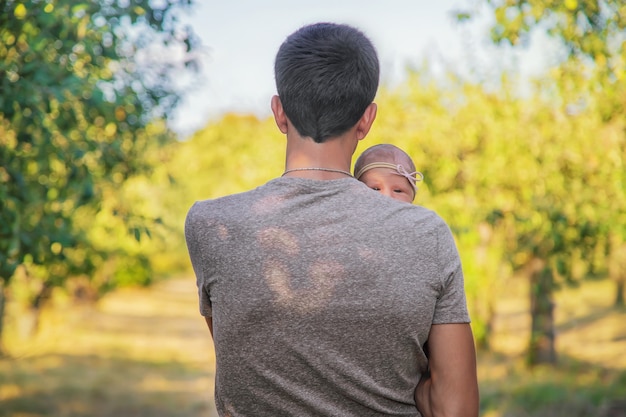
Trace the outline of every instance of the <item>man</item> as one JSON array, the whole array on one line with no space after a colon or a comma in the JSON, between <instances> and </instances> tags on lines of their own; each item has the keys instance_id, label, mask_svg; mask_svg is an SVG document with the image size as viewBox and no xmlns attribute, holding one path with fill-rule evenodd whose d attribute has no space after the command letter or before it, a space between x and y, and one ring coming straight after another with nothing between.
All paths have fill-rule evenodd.
<instances>
[{"instance_id":1,"label":"man","mask_svg":"<svg viewBox=\"0 0 626 417\"><path fill-rule=\"evenodd\" d=\"M270 101L278 129L287 136L285 174L249 192L196 203L188 213L185 228L189 253L197 279L201 311L213 336L216 355L216 406L220 416L342 416L452 416L475 417L479 412L474 345L466 305L460 260L450 231L443 220L430 210L385 198L351 176L350 164L358 142L366 136L376 116L375 96L379 78L379 64L375 48L363 33L349 26L323 23L303 27L287 38L278 51L274 67L278 94ZM423 352L427 340L430 354Z\"/></svg>"}]
</instances>

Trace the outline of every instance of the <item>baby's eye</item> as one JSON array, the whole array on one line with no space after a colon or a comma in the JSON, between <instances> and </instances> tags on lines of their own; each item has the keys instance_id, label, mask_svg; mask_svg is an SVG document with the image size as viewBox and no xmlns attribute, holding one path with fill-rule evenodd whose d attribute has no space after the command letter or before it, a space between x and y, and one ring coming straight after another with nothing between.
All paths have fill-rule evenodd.
<instances>
[{"instance_id":1,"label":"baby's eye","mask_svg":"<svg viewBox=\"0 0 626 417\"><path fill-rule=\"evenodd\" d=\"M371 189L376 191L380 191L380 188L375 186L374 186L372 187L371 188Z\"/></svg>"},{"instance_id":2,"label":"baby's eye","mask_svg":"<svg viewBox=\"0 0 626 417\"><path fill-rule=\"evenodd\" d=\"M405 191L401 189L394 189L393 191L396 193L404 193Z\"/></svg>"}]
</instances>

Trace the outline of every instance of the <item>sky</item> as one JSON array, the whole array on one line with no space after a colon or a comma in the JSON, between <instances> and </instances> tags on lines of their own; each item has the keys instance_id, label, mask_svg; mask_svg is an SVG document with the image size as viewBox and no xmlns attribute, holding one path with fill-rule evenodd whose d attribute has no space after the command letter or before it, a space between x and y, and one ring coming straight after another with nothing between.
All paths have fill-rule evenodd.
<instances>
[{"instance_id":1,"label":"sky","mask_svg":"<svg viewBox=\"0 0 626 417\"><path fill-rule=\"evenodd\" d=\"M490 47L487 36L485 19L464 25L457 23L451 15L452 10L467 9L477 2L470 0L391 0L366 2L362 0L319 0L313 1L265 0L198 0L192 12L185 16L185 21L190 24L201 42L200 59L202 70L200 80L184 98L170 119L170 126L182 136L188 136L229 112L250 113L262 118L270 115L270 101L275 92L273 72L273 61L279 46L287 36L303 25L323 21L349 24L362 30L373 42L378 52L381 65L381 85L396 86L405 78L407 66L417 67L426 59L433 72L452 67L458 68L468 62L481 63L486 69L491 65L483 59ZM532 72L531 60L523 60L525 66Z\"/></svg>"}]
</instances>

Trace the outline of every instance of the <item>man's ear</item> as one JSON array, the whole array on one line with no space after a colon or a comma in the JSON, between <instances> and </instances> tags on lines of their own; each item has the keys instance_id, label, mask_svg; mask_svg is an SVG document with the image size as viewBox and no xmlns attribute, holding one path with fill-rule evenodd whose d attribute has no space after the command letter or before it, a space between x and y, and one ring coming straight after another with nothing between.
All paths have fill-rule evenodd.
<instances>
[{"instance_id":1,"label":"man's ear","mask_svg":"<svg viewBox=\"0 0 626 417\"><path fill-rule=\"evenodd\" d=\"M274 95L271 100L271 107L274 117L276 124L279 129L283 134L287 134L288 128L288 120L284 112L283 106L279 96L278 95Z\"/></svg>"},{"instance_id":2,"label":"man's ear","mask_svg":"<svg viewBox=\"0 0 626 417\"><path fill-rule=\"evenodd\" d=\"M371 103L366 109L362 116L357 123L356 136L358 140L364 139L367 135L376 117L377 113L377 107L376 103Z\"/></svg>"}]
</instances>

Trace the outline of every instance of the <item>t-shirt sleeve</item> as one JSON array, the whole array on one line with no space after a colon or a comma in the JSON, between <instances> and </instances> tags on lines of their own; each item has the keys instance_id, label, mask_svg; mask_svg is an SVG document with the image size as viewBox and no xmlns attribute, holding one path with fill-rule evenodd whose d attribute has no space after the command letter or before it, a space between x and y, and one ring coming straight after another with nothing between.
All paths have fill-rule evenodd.
<instances>
[{"instance_id":1,"label":"t-shirt sleeve","mask_svg":"<svg viewBox=\"0 0 626 417\"><path fill-rule=\"evenodd\" d=\"M452 234L447 224L443 222L438 229L437 246L437 253L439 265L439 269L441 272L441 292L436 303L433 324L460 323L469 323L470 319L467 306L462 266L459 254Z\"/></svg>"},{"instance_id":2,"label":"t-shirt sleeve","mask_svg":"<svg viewBox=\"0 0 626 417\"><path fill-rule=\"evenodd\" d=\"M210 294L208 288L208 275L206 272L207 265L203 256L202 243L198 238L201 225L197 218L199 209L198 203L195 203L190 209L186 217L185 224L185 236L189 255L196 279L196 283L199 297L199 308L201 316L212 317L212 307L210 299Z\"/></svg>"}]
</instances>

